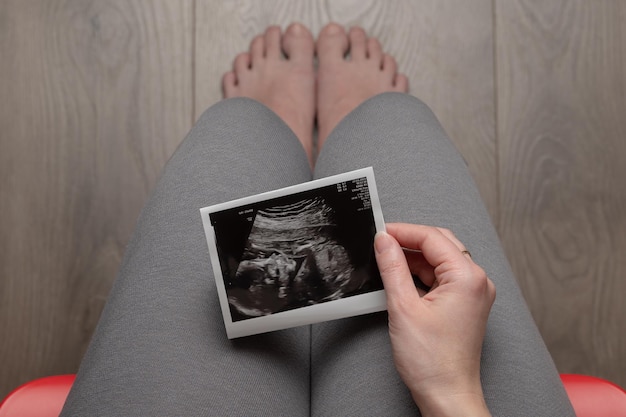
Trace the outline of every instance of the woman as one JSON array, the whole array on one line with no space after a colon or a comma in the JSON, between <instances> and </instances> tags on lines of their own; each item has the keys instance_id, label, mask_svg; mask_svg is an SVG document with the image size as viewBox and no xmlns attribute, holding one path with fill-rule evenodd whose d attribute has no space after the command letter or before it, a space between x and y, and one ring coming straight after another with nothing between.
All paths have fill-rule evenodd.
<instances>
[{"instance_id":1,"label":"woman","mask_svg":"<svg viewBox=\"0 0 626 417\"><path fill-rule=\"evenodd\" d=\"M380 43L357 27L347 32L335 23L323 28L316 42L306 27L294 23L284 32L272 26L252 41L249 52L239 54L222 81L226 99L207 110L170 160L155 191L142 214L108 302L62 415L141 415L396 416L415 415L434 416L534 415L574 416L554 366L520 294L488 216L463 161L426 105L407 94L408 78L397 72L395 59L383 52ZM375 237L375 253L387 294L388 314L374 314L233 340L226 339L198 211L201 207L373 165L385 219L395 221ZM410 273L417 273L431 291L417 292ZM315 120L318 128L317 153L313 138Z\"/></svg>"}]
</instances>

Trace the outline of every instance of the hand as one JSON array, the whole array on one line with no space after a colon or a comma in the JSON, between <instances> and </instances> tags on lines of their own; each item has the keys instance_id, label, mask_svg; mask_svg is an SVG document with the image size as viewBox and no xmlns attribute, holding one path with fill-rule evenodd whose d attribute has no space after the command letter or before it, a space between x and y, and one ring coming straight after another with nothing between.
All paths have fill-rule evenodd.
<instances>
[{"instance_id":1,"label":"hand","mask_svg":"<svg viewBox=\"0 0 626 417\"><path fill-rule=\"evenodd\" d=\"M469 255L462 253L466 248L449 230L425 226L406 224L387 224L387 232L378 232L374 243L376 257L386 292L389 321L389 329L396 368L424 416L471 415L490 415L485 404L480 381L480 359L487 319L495 297L495 287L482 269L474 263ZM411 273L416 274L431 290L420 294L414 285Z\"/></svg>"}]
</instances>

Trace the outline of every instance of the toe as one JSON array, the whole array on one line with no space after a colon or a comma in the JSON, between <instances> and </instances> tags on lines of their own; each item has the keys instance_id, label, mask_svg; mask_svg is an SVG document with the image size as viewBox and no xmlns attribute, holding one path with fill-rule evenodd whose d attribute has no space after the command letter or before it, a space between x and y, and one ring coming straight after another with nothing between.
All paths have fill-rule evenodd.
<instances>
[{"instance_id":1,"label":"toe","mask_svg":"<svg viewBox=\"0 0 626 417\"><path fill-rule=\"evenodd\" d=\"M236 57L234 61L234 71L236 74L240 74L250 69L251 58L249 53L241 53L236 56Z\"/></svg>"},{"instance_id":2,"label":"toe","mask_svg":"<svg viewBox=\"0 0 626 417\"><path fill-rule=\"evenodd\" d=\"M382 60L383 56L382 48L380 42L375 38L369 38L367 42L367 55L369 59L375 62L378 62L381 68L383 64Z\"/></svg>"},{"instance_id":3,"label":"toe","mask_svg":"<svg viewBox=\"0 0 626 417\"><path fill-rule=\"evenodd\" d=\"M251 41L250 48L250 53L252 65L256 61L263 59L265 55L265 41L263 35L258 35Z\"/></svg>"},{"instance_id":4,"label":"toe","mask_svg":"<svg viewBox=\"0 0 626 417\"><path fill-rule=\"evenodd\" d=\"M400 92L405 92L405 93L409 91L408 80L408 78L403 74L396 74L394 82L394 87L395 91Z\"/></svg>"},{"instance_id":5,"label":"toe","mask_svg":"<svg viewBox=\"0 0 626 417\"><path fill-rule=\"evenodd\" d=\"M234 72L230 71L230 72L225 73L222 79L222 88L224 97L227 98L235 97L237 94L237 78Z\"/></svg>"},{"instance_id":6,"label":"toe","mask_svg":"<svg viewBox=\"0 0 626 417\"><path fill-rule=\"evenodd\" d=\"M391 55L385 54L383 58L382 69L382 71L388 75L390 80L393 80L397 72L397 65L396 61Z\"/></svg>"},{"instance_id":7,"label":"toe","mask_svg":"<svg viewBox=\"0 0 626 417\"><path fill-rule=\"evenodd\" d=\"M281 44L281 28L278 26L271 26L267 28L264 36L266 56L273 59L278 59L282 57Z\"/></svg>"},{"instance_id":8,"label":"toe","mask_svg":"<svg viewBox=\"0 0 626 417\"><path fill-rule=\"evenodd\" d=\"M316 49L317 55L321 63L335 61L342 61L344 58L348 50L349 44L348 38L343 27L335 23L329 23L321 30L316 43Z\"/></svg>"},{"instance_id":9,"label":"toe","mask_svg":"<svg viewBox=\"0 0 626 417\"><path fill-rule=\"evenodd\" d=\"M352 60L362 60L366 58L367 42L367 36L365 32L362 28L358 27L354 27L350 29L348 36L350 44L350 55Z\"/></svg>"},{"instance_id":10,"label":"toe","mask_svg":"<svg viewBox=\"0 0 626 417\"><path fill-rule=\"evenodd\" d=\"M312 64L313 60L315 46L312 34L304 25L295 22L288 27L282 39L282 47L289 60L297 63Z\"/></svg>"}]
</instances>

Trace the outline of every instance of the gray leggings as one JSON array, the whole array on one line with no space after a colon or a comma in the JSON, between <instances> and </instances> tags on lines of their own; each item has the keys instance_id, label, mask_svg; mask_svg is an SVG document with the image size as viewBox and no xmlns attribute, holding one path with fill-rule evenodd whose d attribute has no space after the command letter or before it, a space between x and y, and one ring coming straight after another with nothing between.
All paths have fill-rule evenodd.
<instances>
[{"instance_id":1,"label":"gray leggings","mask_svg":"<svg viewBox=\"0 0 626 417\"><path fill-rule=\"evenodd\" d=\"M487 403L494 416L574 416L553 363L524 302L489 218L464 162L427 106L417 99L404 94L388 93L372 98L348 115L332 133L321 151L313 174L301 145L290 129L268 108L250 99L226 99L207 110L170 160L137 225L119 273L64 410L63 416L182 415L251 416L399 416L420 415L392 364L385 312L231 340L226 338L199 212L201 207L363 167L374 166L385 221L427 224L450 228L471 251L474 261L484 268L497 287L497 298L491 313L482 355L482 379Z\"/></svg>"}]
</instances>

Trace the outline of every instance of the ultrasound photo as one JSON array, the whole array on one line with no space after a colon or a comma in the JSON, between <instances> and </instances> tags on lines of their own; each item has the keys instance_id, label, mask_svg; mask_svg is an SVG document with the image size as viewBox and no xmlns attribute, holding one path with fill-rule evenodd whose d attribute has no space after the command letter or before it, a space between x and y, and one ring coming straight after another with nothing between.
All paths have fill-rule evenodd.
<instances>
[{"instance_id":1,"label":"ultrasound photo","mask_svg":"<svg viewBox=\"0 0 626 417\"><path fill-rule=\"evenodd\" d=\"M293 186L286 191L237 201L226 206L215 206L207 213L217 256L212 262L218 262L231 320L233 323L338 300L383 289L373 252L373 240L377 229L367 175L300 191ZM305 188L314 186L310 182Z\"/></svg>"}]
</instances>

